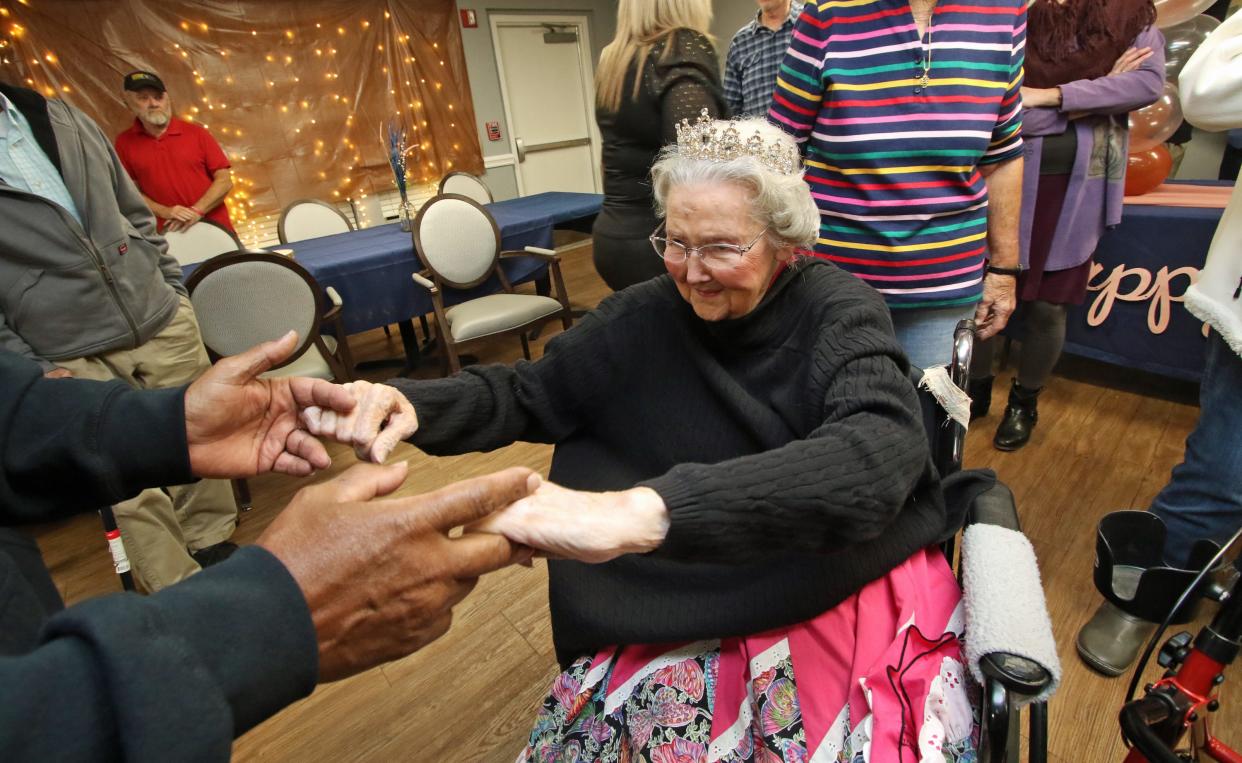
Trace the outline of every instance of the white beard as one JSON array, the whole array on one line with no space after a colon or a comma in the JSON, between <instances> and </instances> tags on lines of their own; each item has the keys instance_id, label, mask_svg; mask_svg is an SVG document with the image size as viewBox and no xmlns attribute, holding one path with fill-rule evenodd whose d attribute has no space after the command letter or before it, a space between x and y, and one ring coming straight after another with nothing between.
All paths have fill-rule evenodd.
<instances>
[{"instance_id":1,"label":"white beard","mask_svg":"<svg viewBox=\"0 0 1242 763\"><path fill-rule=\"evenodd\" d=\"M168 124L170 117L168 113L164 112L146 112L141 118L145 123L158 127L162 127Z\"/></svg>"}]
</instances>

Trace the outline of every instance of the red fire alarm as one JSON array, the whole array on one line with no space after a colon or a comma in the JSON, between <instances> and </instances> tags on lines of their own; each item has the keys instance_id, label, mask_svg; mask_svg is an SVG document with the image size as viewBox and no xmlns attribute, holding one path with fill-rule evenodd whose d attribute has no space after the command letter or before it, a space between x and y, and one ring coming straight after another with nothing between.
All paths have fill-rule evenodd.
<instances>
[{"instance_id":1,"label":"red fire alarm","mask_svg":"<svg viewBox=\"0 0 1242 763\"><path fill-rule=\"evenodd\" d=\"M493 142L501 140L501 133L499 121L490 121L486 123L486 128L488 139Z\"/></svg>"},{"instance_id":2,"label":"red fire alarm","mask_svg":"<svg viewBox=\"0 0 1242 763\"><path fill-rule=\"evenodd\" d=\"M477 28L478 24L476 11L471 9L461 9L460 12L462 26L465 28Z\"/></svg>"}]
</instances>

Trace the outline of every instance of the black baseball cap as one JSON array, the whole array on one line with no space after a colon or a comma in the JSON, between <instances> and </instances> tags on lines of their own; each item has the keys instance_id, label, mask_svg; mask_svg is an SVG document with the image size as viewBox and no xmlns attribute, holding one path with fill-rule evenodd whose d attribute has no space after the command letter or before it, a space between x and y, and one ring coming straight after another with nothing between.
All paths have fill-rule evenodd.
<instances>
[{"instance_id":1,"label":"black baseball cap","mask_svg":"<svg viewBox=\"0 0 1242 763\"><path fill-rule=\"evenodd\" d=\"M157 90L161 92L166 92L166 88L163 82L156 74L145 71L135 71L125 75L123 82L123 88L127 91L138 91L142 89L149 88Z\"/></svg>"}]
</instances>

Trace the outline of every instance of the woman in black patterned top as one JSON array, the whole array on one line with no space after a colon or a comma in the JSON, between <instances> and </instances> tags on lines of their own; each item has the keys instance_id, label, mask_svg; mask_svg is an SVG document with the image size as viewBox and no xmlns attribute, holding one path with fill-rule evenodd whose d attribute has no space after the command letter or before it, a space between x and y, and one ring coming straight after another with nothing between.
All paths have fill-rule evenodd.
<instances>
[{"instance_id":1,"label":"woman in black patterned top","mask_svg":"<svg viewBox=\"0 0 1242 763\"><path fill-rule=\"evenodd\" d=\"M617 34L601 55L596 78L597 105L596 116L602 140L605 201L593 228L595 269L614 291L665 273L659 259L651 257L647 237L657 225L649 171L661 147L675 140L675 125L684 118L694 119L705 107L712 116L721 116L725 110L719 72L719 61L707 32L712 16L710 0L621 0L618 7Z\"/></svg>"}]
</instances>

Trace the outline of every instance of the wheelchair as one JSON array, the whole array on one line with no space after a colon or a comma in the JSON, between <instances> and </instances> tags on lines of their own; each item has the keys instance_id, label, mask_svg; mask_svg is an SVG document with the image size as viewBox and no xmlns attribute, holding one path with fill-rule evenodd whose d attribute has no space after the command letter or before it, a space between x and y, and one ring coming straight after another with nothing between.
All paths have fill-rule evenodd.
<instances>
[{"instance_id":1,"label":"wheelchair","mask_svg":"<svg viewBox=\"0 0 1242 763\"><path fill-rule=\"evenodd\" d=\"M1047 701L1031 701L1045 694L1053 684L1055 678L1044 665L1020 655L997 651L984 654L977 660L983 677L982 694L976 712L981 734L977 760L992 763L1019 760L1021 716L1024 705L1029 717L1029 745L1028 760L1032 763L1044 763L1047 759ZM942 479L950 478L962 470L966 426L954 419L936 397L923 383L923 370L911 368L911 379L917 388L934 464ZM972 497L967 506L961 536L974 525L987 525L1021 533L1013 492L997 479L991 487ZM955 328L951 361L946 371L951 383L965 396L976 325L973 320L961 320ZM961 584L971 560L964 554L956 554L956 535L943 543L942 547ZM1004 570L995 570L990 567L982 575L988 579L1005 580ZM970 643L971 631L968 620L965 641Z\"/></svg>"},{"instance_id":2,"label":"wheelchair","mask_svg":"<svg viewBox=\"0 0 1242 763\"><path fill-rule=\"evenodd\" d=\"M976 720L981 731L977 760L988 763L1018 763L1020 752L1021 717L1024 707L1028 715L1028 760L1032 763L1047 763L1047 701L1031 701L1047 692L1055 679L1041 663L1016 654L998 651L982 655L977 662L983 679ZM966 427L951 416L932 392L922 385L923 371L912 367L910 378L918 393L934 466L942 478L950 478L962 470ZM1013 493L997 479L990 488L973 496L965 508L962 531L944 542L941 546L961 585L970 562L966 555L957 553L957 535L976 525L988 525L1021 533ZM951 363L945 371L953 385L965 395L973 345L975 325L972 320L963 320L955 327ZM989 579L1006 580L1005 570L989 569L982 575ZM968 620L965 641L970 642L970 624Z\"/></svg>"}]
</instances>

